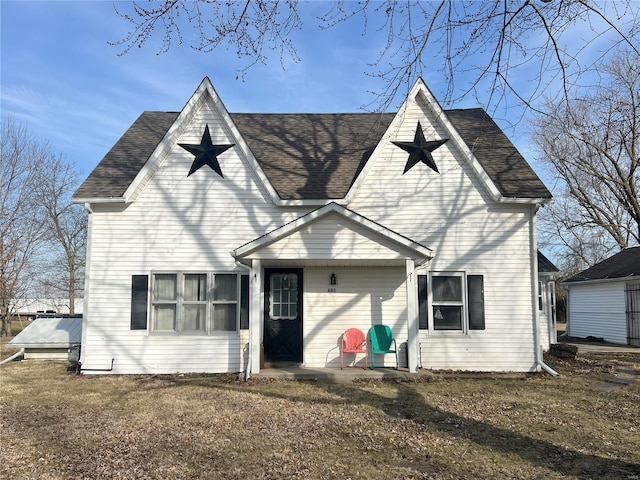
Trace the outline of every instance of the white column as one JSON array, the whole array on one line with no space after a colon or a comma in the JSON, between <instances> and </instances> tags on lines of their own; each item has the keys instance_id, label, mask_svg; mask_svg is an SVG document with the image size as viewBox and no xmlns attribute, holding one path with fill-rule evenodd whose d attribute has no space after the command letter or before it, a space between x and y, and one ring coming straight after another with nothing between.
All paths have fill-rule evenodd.
<instances>
[{"instance_id":1,"label":"white column","mask_svg":"<svg viewBox=\"0 0 640 480\"><path fill-rule=\"evenodd\" d=\"M251 373L260 373L260 362L262 330L262 326L263 322L262 318L263 314L262 301L262 280L261 263L259 259L254 259L251 264L250 291L251 289L250 302L250 329L249 346L251 354Z\"/></svg>"},{"instance_id":2,"label":"white column","mask_svg":"<svg viewBox=\"0 0 640 480\"><path fill-rule=\"evenodd\" d=\"M407 345L408 351L408 368L410 372L418 372L419 348L419 330L418 307L418 298L417 277L415 271L415 265L413 259L406 259L406 283L407 311L408 319L407 317L408 337Z\"/></svg>"}]
</instances>

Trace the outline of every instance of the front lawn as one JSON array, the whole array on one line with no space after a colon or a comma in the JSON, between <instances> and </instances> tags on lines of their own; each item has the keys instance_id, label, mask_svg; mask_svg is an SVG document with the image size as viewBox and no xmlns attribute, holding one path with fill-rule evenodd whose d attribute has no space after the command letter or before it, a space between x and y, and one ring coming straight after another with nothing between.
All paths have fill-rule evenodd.
<instances>
[{"instance_id":1,"label":"front lawn","mask_svg":"<svg viewBox=\"0 0 640 480\"><path fill-rule=\"evenodd\" d=\"M362 381L346 384L328 384L252 378L248 383L238 381L236 376L76 376L62 363L13 362L0 367L0 477L22 479L133 478L156 479L349 479L395 479L600 478L632 480L640 478L640 380L606 391L596 387L612 377L622 367L640 370L640 354L582 357L576 361L555 360L554 368L562 374L557 379L544 374L519 376L444 374L424 372L410 380Z\"/></svg>"}]
</instances>

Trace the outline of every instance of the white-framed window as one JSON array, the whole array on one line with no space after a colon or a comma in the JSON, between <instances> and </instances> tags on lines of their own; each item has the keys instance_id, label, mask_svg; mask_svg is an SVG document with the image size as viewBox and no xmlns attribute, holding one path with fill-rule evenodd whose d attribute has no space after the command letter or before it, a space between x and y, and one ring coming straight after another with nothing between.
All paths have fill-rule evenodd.
<instances>
[{"instance_id":1,"label":"white-framed window","mask_svg":"<svg viewBox=\"0 0 640 480\"><path fill-rule=\"evenodd\" d=\"M460 273L440 273L432 272L431 277L433 330L457 330L462 331L466 330L464 274Z\"/></svg>"},{"instance_id":2,"label":"white-framed window","mask_svg":"<svg viewBox=\"0 0 640 480\"><path fill-rule=\"evenodd\" d=\"M269 314L272 319L294 319L298 317L298 275L294 273L273 273L270 277L270 283Z\"/></svg>"},{"instance_id":3,"label":"white-framed window","mask_svg":"<svg viewBox=\"0 0 640 480\"><path fill-rule=\"evenodd\" d=\"M418 275L419 321L420 330L445 331L456 331L465 333L471 330L485 330L484 303L484 275L470 274L463 272L437 272L430 272L426 275Z\"/></svg>"},{"instance_id":4,"label":"white-framed window","mask_svg":"<svg viewBox=\"0 0 640 480\"><path fill-rule=\"evenodd\" d=\"M190 272L151 272L151 332L171 332L194 335L208 334L224 331L237 331L240 312L239 303L239 291L240 287L239 274L233 273Z\"/></svg>"}]
</instances>

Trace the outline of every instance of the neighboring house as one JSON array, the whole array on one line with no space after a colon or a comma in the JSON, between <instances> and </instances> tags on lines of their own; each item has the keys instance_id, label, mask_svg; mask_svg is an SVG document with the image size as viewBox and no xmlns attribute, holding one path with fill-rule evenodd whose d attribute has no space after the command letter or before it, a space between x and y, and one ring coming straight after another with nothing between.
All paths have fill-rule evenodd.
<instances>
[{"instance_id":1,"label":"neighboring house","mask_svg":"<svg viewBox=\"0 0 640 480\"><path fill-rule=\"evenodd\" d=\"M69 347L80 344L82 333L82 315L71 316L38 317L13 338L8 344L12 347L25 349L24 359L53 360L67 360Z\"/></svg>"},{"instance_id":2,"label":"neighboring house","mask_svg":"<svg viewBox=\"0 0 640 480\"><path fill-rule=\"evenodd\" d=\"M293 363L315 368L340 367L340 334L352 326L366 331L374 324L388 324L405 350L400 362L414 372L419 368L488 371L535 371L540 367L542 346L549 342L539 338L536 213L552 196L514 146L482 109L443 110L420 79L396 114L230 114L206 77L180 112L144 112L123 135L76 192L73 201L85 203L90 215L81 366L88 372L108 369L114 373L259 372L263 364ZM396 363L387 356L374 360L376 365Z\"/></svg>"},{"instance_id":3,"label":"neighboring house","mask_svg":"<svg viewBox=\"0 0 640 480\"><path fill-rule=\"evenodd\" d=\"M556 306L556 281L559 275L559 269L541 252L537 251L538 265L538 308L540 333L540 340L543 350L547 351L551 344L557 343Z\"/></svg>"},{"instance_id":4,"label":"neighboring house","mask_svg":"<svg viewBox=\"0 0 640 480\"><path fill-rule=\"evenodd\" d=\"M640 346L640 246L628 248L564 281L561 285L567 289L567 336L578 338L595 337L608 342Z\"/></svg>"}]
</instances>

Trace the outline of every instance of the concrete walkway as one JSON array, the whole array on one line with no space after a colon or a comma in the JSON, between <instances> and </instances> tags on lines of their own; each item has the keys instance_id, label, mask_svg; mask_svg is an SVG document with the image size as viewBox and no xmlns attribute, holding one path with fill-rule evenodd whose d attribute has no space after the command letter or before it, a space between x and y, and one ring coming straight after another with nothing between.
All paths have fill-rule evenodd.
<instances>
[{"instance_id":1,"label":"concrete walkway","mask_svg":"<svg viewBox=\"0 0 640 480\"><path fill-rule=\"evenodd\" d=\"M565 343L573 345L578 348L578 354L632 354L637 355L640 359L640 347L615 344L605 342L582 339L571 338L565 340ZM604 392L609 392L634 383L640 375L640 371L632 368L620 367L616 369L616 373L607 377L604 382L597 383L590 386L594 390Z\"/></svg>"},{"instance_id":2,"label":"concrete walkway","mask_svg":"<svg viewBox=\"0 0 640 480\"><path fill-rule=\"evenodd\" d=\"M374 379L376 380L394 378L408 378L414 374L410 374L407 368L400 368L396 370L392 368L377 368L373 370L360 368L345 368L343 371L338 368L310 368L299 366L287 366L283 367L262 368L258 374L252 374L257 378L276 378L302 380L323 381L329 383L348 383L357 379Z\"/></svg>"},{"instance_id":3,"label":"concrete walkway","mask_svg":"<svg viewBox=\"0 0 640 480\"><path fill-rule=\"evenodd\" d=\"M640 355L640 347L616 344L598 341L590 341L585 339L570 338L559 342L574 345L578 348L578 353L593 353L597 354L614 353L631 353Z\"/></svg>"}]
</instances>

